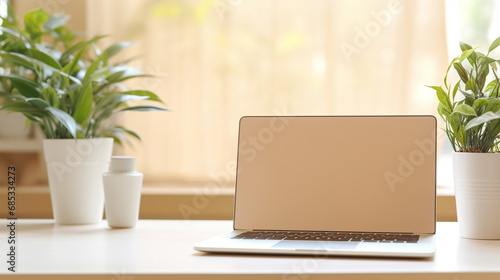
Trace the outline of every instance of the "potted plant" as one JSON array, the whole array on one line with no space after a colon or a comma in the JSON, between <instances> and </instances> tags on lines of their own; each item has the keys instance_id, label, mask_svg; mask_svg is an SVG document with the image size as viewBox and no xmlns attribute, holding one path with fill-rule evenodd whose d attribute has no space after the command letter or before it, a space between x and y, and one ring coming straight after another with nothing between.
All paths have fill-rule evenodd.
<instances>
[{"instance_id":1,"label":"potted plant","mask_svg":"<svg viewBox=\"0 0 500 280\"><path fill-rule=\"evenodd\" d=\"M96 223L102 221L104 202L102 179L102 173L106 172L111 157L113 142L121 143L127 139L126 135L139 138L138 134L110 121L110 116L123 111L157 111L166 109L151 105L130 105L132 101L146 100L161 103L160 98L152 92L145 90L125 90L122 82L131 79L150 76L122 63L113 64L110 58L131 45L127 42L119 42L101 51L95 44L104 36L98 36L87 40L75 41L76 36L65 24L68 17L57 15L51 16L40 9L26 13L24 17L24 28L20 28L12 12L3 20L8 23L0 27L0 57L3 63L24 70L27 75L21 75L17 72L0 74L2 85L10 90L1 93L4 101L0 109L23 114L40 129L45 137L43 144L48 174L55 223L72 224Z\"/></svg>"},{"instance_id":2,"label":"potted plant","mask_svg":"<svg viewBox=\"0 0 500 280\"><path fill-rule=\"evenodd\" d=\"M490 46L486 54L480 52L466 43L460 42L461 55L452 60L447 70L444 80L444 88L437 86L430 86L436 91L439 102L438 109L439 114L446 124L445 131L454 150L452 157L458 221L460 230L460 235L465 238L482 239L500 239L500 174L497 169L500 165L499 143L500 125L500 81L496 71L500 61L491 57L491 53L500 45L500 38L496 38ZM452 66L457 73L460 80L450 83L447 78Z\"/></svg>"},{"instance_id":3,"label":"potted plant","mask_svg":"<svg viewBox=\"0 0 500 280\"><path fill-rule=\"evenodd\" d=\"M12 139L16 139L28 138L30 135L32 130L32 126L26 126L27 121L26 117L22 113L14 112L0 111L0 138ZM22 76L26 74L23 68L16 67L16 66L4 61L0 60L0 73L7 73L5 74L15 73ZM11 89L9 85L3 81L0 81L1 92L10 92ZM6 20L1 23L1 27L7 27L13 23ZM0 36L0 41L4 42L7 36L4 32ZM16 46L10 45L5 45L4 48L7 49L11 49ZM0 105L4 102L0 96L0 98ZM12 12L10 9L9 14Z\"/></svg>"}]
</instances>

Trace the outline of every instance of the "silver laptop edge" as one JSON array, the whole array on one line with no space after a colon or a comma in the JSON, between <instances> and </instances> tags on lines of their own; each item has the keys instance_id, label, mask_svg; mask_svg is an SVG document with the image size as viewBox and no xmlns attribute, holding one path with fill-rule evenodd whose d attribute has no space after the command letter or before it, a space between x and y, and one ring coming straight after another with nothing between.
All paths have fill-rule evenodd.
<instances>
[{"instance_id":1,"label":"silver laptop edge","mask_svg":"<svg viewBox=\"0 0 500 280\"><path fill-rule=\"evenodd\" d=\"M435 251L434 237L436 222L436 120L434 116L421 115L417 116L273 116L243 117L240 121L235 199L233 226L234 231L194 245L194 249L205 252L228 253L371 256L384 257L432 257ZM387 233L393 234L406 233L420 236L417 243L290 240L272 240L238 239L233 238L246 231L263 231L318 232Z\"/></svg>"}]
</instances>

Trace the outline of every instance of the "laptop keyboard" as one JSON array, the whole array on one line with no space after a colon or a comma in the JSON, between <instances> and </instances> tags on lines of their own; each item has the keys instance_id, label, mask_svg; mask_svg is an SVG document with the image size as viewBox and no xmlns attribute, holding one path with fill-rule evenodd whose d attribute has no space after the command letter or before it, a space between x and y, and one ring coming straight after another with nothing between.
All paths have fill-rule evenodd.
<instances>
[{"instance_id":1,"label":"laptop keyboard","mask_svg":"<svg viewBox=\"0 0 500 280\"><path fill-rule=\"evenodd\" d=\"M363 242L394 243L417 243L419 239L419 235L407 234L383 233L357 233L335 232L309 232L287 231L248 231L231 238L233 239L243 239L266 240L304 240L327 241Z\"/></svg>"}]
</instances>

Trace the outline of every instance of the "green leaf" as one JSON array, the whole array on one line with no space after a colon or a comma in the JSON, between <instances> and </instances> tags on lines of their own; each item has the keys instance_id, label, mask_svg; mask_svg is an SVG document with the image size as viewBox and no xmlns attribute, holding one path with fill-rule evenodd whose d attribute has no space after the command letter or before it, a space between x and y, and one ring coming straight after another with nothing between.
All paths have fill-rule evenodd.
<instances>
[{"instance_id":1,"label":"green leaf","mask_svg":"<svg viewBox=\"0 0 500 280\"><path fill-rule=\"evenodd\" d=\"M14 64L18 66L21 66L30 70L34 72L38 71L35 69L34 64L28 58L23 55L18 53L10 52L0 51L0 55L4 61L13 63Z\"/></svg>"},{"instance_id":2,"label":"green leaf","mask_svg":"<svg viewBox=\"0 0 500 280\"><path fill-rule=\"evenodd\" d=\"M167 109L155 106L145 105L141 106L134 106L125 108L119 111L168 111Z\"/></svg>"},{"instance_id":3,"label":"green leaf","mask_svg":"<svg viewBox=\"0 0 500 280\"><path fill-rule=\"evenodd\" d=\"M56 28L50 32L53 36L59 40L64 44L64 48L66 49L68 48L70 43L76 38L76 35L66 26L61 26Z\"/></svg>"},{"instance_id":4,"label":"green leaf","mask_svg":"<svg viewBox=\"0 0 500 280\"><path fill-rule=\"evenodd\" d=\"M454 134L456 134L456 138L459 143L461 143L462 146L464 146L464 135L465 127L462 125L460 125L456 133Z\"/></svg>"},{"instance_id":5,"label":"green leaf","mask_svg":"<svg viewBox=\"0 0 500 280\"><path fill-rule=\"evenodd\" d=\"M475 111L472 107L466 104L458 104L453 111L455 114L455 112L466 116L477 116L476 112Z\"/></svg>"},{"instance_id":6,"label":"green leaf","mask_svg":"<svg viewBox=\"0 0 500 280\"><path fill-rule=\"evenodd\" d=\"M48 101L50 105L54 107L58 107L60 102L59 97L59 96L56 91L52 88L48 87L44 88L44 89L42 94L45 99L46 100Z\"/></svg>"},{"instance_id":7,"label":"green leaf","mask_svg":"<svg viewBox=\"0 0 500 280\"><path fill-rule=\"evenodd\" d=\"M445 106L441 103L439 103L438 106L438 112L440 116L444 119L448 117L452 112Z\"/></svg>"},{"instance_id":8,"label":"green leaf","mask_svg":"<svg viewBox=\"0 0 500 280\"><path fill-rule=\"evenodd\" d=\"M12 112L19 112L25 114L31 114L37 116L43 116L44 111L36 107L32 104L24 101L16 101L12 102L9 102L5 104L2 105L2 110L4 110Z\"/></svg>"},{"instance_id":9,"label":"green leaf","mask_svg":"<svg viewBox=\"0 0 500 280\"><path fill-rule=\"evenodd\" d=\"M500 84L497 83L493 89L491 91L489 96L491 97L489 98L496 98L500 97L499 90L500 92Z\"/></svg>"},{"instance_id":10,"label":"green leaf","mask_svg":"<svg viewBox=\"0 0 500 280\"><path fill-rule=\"evenodd\" d=\"M113 92L114 94L127 95L133 95L137 96L146 97L143 99L147 99L149 100L163 103L159 97L154 93L150 91L144 90L129 90L131 91L117 92ZM104 95L110 94L108 93L104 93Z\"/></svg>"},{"instance_id":11,"label":"green leaf","mask_svg":"<svg viewBox=\"0 0 500 280\"><path fill-rule=\"evenodd\" d=\"M45 110L47 111L67 129L70 134L73 138L76 138L77 126L77 125L74 119L70 115L63 111L57 108L53 107L46 107Z\"/></svg>"},{"instance_id":12,"label":"green leaf","mask_svg":"<svg viewBox=\"0 0 500 280\"><path fill-rule=\"evenodd\" d=\"M482 115L476 118L475 118L468 122L465 128L465 130L468 130L472 128L491 121L498 119L500 119L500 114L491 112L487 112Z\"/></svg>"},{"instance_id":13,"label":"green leaf","mask_svg":"<svg viewBox=\"0 0 500 280\"><path fill-rule=\"evenodd\" d=\"M89 80L89 79L99 67L101 62L102 62L103 57L104 56L100 55L92 63L86 71L83 80L84 82L88 82Z\"/></svg>"},{"instance_id":14,"label":"green leaf","mask_svg":"<svg viewBox=\"0 0 500 280\"><path fill-rule=\"evenodd\" d=\"M40 98L27 98L26 101L27 102L31 103L34 106L40 109L44 109L49 106L51 105L46 101Z\"/></svg>"},{"instance_id":15,"label":"green leaf","mask_svg":"<svg viewBox=\"0 0 500 280\"><path fill-rule=\"evenodd\" d=\"M96 36L89 40L79 42L74 45L70 47L62 54L60 59L58 60L62 63L60 64L67 64L65 63L74 52L84 48L89 45L90 45L103 38L107 36Z\"/></svg>"},{"instance_id":16,"label":"green leaf","mask_svg":"<svg viewBox=\"0 0 500 280\"><path fill-rule=\"evenodd\" d=\"M75 138L79 139L83 139L86 138L82 131L78 130L77 131L77 135L76 133L77 137Z\"/></svg>"},{"instance_id":17,"label":"green leaf","mask_svg":"<svg viewBox=\"0 0 500 280\"><path fill-rule=\"evenodd\" d=\"M488 104L485 109L485 112L491 112L495 113L499 111L500 109L500 99L496 98L494 99L489 99Z\"/></svg>"},{"instance_id":18,"label":"green leaf","mask_svg":"<svg viewBox=\"0 0 500 280\"><path fill-rule=\"evenodd\" d=\"M126 127L121 126L117 126L111 129L114 134L117 135L119 133L126 133L139 140L141 140L141 138L139 134L135 131L124 128Z\"/></svg>"},{"instance_id":19,"label":"green leaf","mask_svg":"<svg viewBox=\"0 0 500 280\"><path fill-rule=\"evenodd\" d=\"M466 84L465 86L465 90L471 90L473 93L473 95L474 97L476 92L477 94L478 89L477 85L475 81L475 79L469 79Z\"/></svg>"},{"instance_id":20,"label":"green leaf","mask_svg":"<svg viewBox=\"0 0 500 280\"><path fill-rule=\"evenodd\" d=\"M93 103L93 98L92 87L90 83L87 83L83 88L78 96L78 98L75 104L74 109L73 117L76 123L80 124L83 126L89 117L92 111Z\"/></svg>"},{"instance_id":21,"label":"green leaf","mask_svg":"<svg viewBox=\"0 0 500 280\"><path fill-rule=\"evenodd\" d=\"M459 88L460 82L459 80L455 85L453 89L452 95L452 99L454 102L456 95L456 94Z\"/></svg>"},{"instance_id":22,"label":"green leaf","mask_svg":"<svg viewBox=\"0 0 500 280\"><path fill-rule=\"evenodd\" d=\"M119 78L115 79L112 83L117 83L122 82L126 80L133 79L133 78L148 77L155 77L149 74L138 74L136 75L125 75ZM111 83L107 83L109 84L107 85L111 84Z\"/></svg>"},{"instance_id":23,"label":"green leaf","mask_svg":"<svg viewBox=\"0 0 500 280\"><path fill-rule=\"evenodd\" d=\"M470 56L475 52L473 51L477 48L472 48L474 49L469 49L465 51L458 57L458 60L461 64L462 62L462 61Z\"/></svg>"},{"instance_id":24,"label":"green leaf","mask_svg":"<svg viewBox=\"0 0 500 280\"><path fill-rule=\"evenodd\" d=\"M479 73L477 79L478 90L479 89L481 92L484 87L486 80L487 77L489 73L489 67L487 63L479 68Z\"/></svg>"},{"instance_id":25,"label":"green leaf","mask_svg":"<svg viewBox=\"0 0 500 280\"><path fill-rule=\"evenodd\" d=\"M78 67L78 62L79 62L81 57L84 52L85 49L81 49L77 54L72 60L71 62L64 66L65 67L61 70L69 75L72 75L75 71L77 65Z\"/></svg>"},{"instance_id":26,"label":"green leaf","mask_svg":"<svg viewBox=\"0 0 500 280\"><path fill-rule=\"evenodd\" d=\"M59 62L54 59L49 55L45 53L35 49L29 49L25 55L29 57L33 58L46 64L56 69L61 70L62 68Z\"/></svg>"},{"instance_id":27,"label":"green leaf","mask_svg":"<svg viewBox=\"0 0 500 280\"><path fill-rule=\"evenodd\" d=\"M473 65L477 58L476 52L474 52L474 49L469 45L463 42L460 42L460 47L463 53L464 52L468 50L472 50L472 53L466 57L470 64ZM464 58L463 57L460 61L460 63L462 62Z\"/></svg>"},{"instance_id":28,"label":"green leaf","mask_svg":"<svg viewBox=\"0 0 500 280\"><path fill-rule=\"evenodd\" d=\"M495 49L500 45L500 37L496 39L495 39L490 46L488 50L488 54L489 53Z\"/></svg>"},{"instance_id":29,"label":"green leaf","mask_svg":"<svg viewBox=\"0 0 500 280\"><path fill-rule=\"evenodd\" d=\"M48 18L48 19L43 25L44 30L49 31L51 31L61 26L64 26L69 19L71 17L67 15L61 16L63 15L53 15Z\"/></svg>"},{"instance_id":30,"label":"green leaf","mask_svg":"<svg viewBox=\"0 0 500 280\"><path fill-rule=\"evenodd\" d=\"M481 59L482 57L481 61L481 65L491 64L495 65L496 60L487 56L482 56Z\"/></svg>"},{"instance_id":31,"label":"green leaf","mask_svg":"<svg viewBox=\"0 0 500 280\"><path fill-rule=\"evenodd\" d=\"M133 43L124 41L125 42L119 42L112 45L103 51L104 56L108 59L110 58L121 51L133 45Z\"/></svg>"},{"instance_id":32,"label":"green leaf","mask_svg":"<svg viewBox=\"0 0 500 280\"><path fill-rule=\"evenodd\" d=\"M457 113L453 113L448 116L448 120L452 129L454 133L457 133L460 127L461 123L460 121L461 119L460 115Z\"/></svg>"},{"instance_id":33,"label":"green leaf","mask_svg":"<svg viewBox=\"0 0 500 280\"><path fill-rule=\"evenodd\" d=\"M498 82L496 79L494 80L493 80L489 83L488 84L485 89L485 92L490 92L497 86ZM491 94L490 95L491 97Z\"/></svg>"},{"instance_id":34,"label":"green leaf","mask_svg":"<svg viewBox=\"0 0 500 280\"><path fill-rule=\"evenodd\" d=\"M139 140L141 140L141 139L140 135L136 132L132 130L126 129L124 129L125 132L130 135L134 137Z\"/></svg>"},{"instance_id":35,"label":"green leaf","mask_svg":"<svg viewBox=\"0 0 500 280\"><path fill-rule=\"evenodd\" d=\"M18 39L22 40L22 35L18 32L10 28L4 27L5 26L0 26L0 31L4 32L18 38Z\"/></svg>"},{"instance_id":36,"label":"green leaf","mask_svg":"<svg viewBox=\"0 0 500 280\"><path fill-rule=\"evenodd\" d=\"M118 95L116 99L116 102L119 103L129 102L132 101L143 100L148 98L147 96L143 96L129 95Z\"/></svg>"},{"instance_id":37,"label":"green leaf","mask_svg":"<svg viewBox=\"0 0 500 280\"><path fill-rule=\"evenodd\" d=\"M6 78L12 81L23 83L29 85L34 88L38 87L38 84L31 80L25 77L14 74L0 74L0 78Z\"/></svg>"},{"instance_id":38,"label":"green leaf","mask_svg":"<svg viewBox=\"0 0 500 280\"><path fill-rule=\"evenodd\" d=\"M13 86L19 93L20 94L25 97L39 97L40 95L40 93L38 89L34 87L30 84L15 80L11 80Z\"/></svg>"},{"instance_id":39,"label":"green leaf","mask_svg":"<svg viewBox=\"0 0 500 280\"><path fill-rule=\"evenodd\" d=\"M467 43L463 42L460 41L459 44L462 51L462 52L468 50L472 49L472 46L468 45Z\"/></svg>"},{"instance_id":40,"label":"green leaf","mask_svg":"<svg viewBox=\"0 0 500 280\"><path fill-rule=\"evenodd\" d=\"M447 80L449 72L451 68L456 61L458 61L459 57L454 57L456 58L453 58L448 67L446 71L446 73L444 79L444 84L446 88L447 89L448 89L448 85Z\"/></svg>"},{"instance_id":41,"label":"green leaf","mask_svg":"<svg viewBox=\"0 0 500 280\"><path fill-rule=\"evenodd\" d=\"M459 88L457 89L467 98L475 99L474 98L474 93L470 90L465 90L465 91Z\"/></svg>"},{"instance_id":42,"label":"green leaf","mask_svg":"<svg viewBox=\"0 0 500 280\"><path fill-rule=\"evenodd\" d=\"M32 40L36 42L40 42L41 41L41 37L44 33L44 30L42 28L45 23L49 18L49 16L46 12L41 9L37 9L37 10L30 11L25 14L24 19L25 28L29 35Z\"/></svg>"},{"instance_id":43,"label":"green leaf","mask_svg":"<svg viewBox=\"0 0 500 280\"><path fill-rule=\"evenodd\" d=\"M436 86L427 86L436 90L436 92L439 102L445 106L450 110L448 111L452 111L452 106L449 98L445 91L440 87Z\"/></svg>"},{"instance_id":44,"label":"green leaf","mask_svg":"<svg viewBox=\"0 0 500 280\"><path fill-rule=\"evenodd\" d=\"M38 60L39 59L29 57L25 55L17 53L11 53L8 55L14 56L18 58L23 61L27 61L33 65L37 65L45 69L45 70L55 72L70 79L77 84L81 84L80 80L61 71L61 70L51 66L42 61ZM5 53L6 52L0 51L0 55L3 57ZM34 71L36 71L35 67L30 68Z\"/></svg>"},{"instance_id":45,"label":"green leaf","mask_svg":"<svg viewBox=\"0 0 500 280\"><path fill-rule=\"evenodd\" d=\"M123 82L130 79L145 77L153 77L152 75L148 74L127 74L127 71L121 71L114 73L107 77L104 84L100 85L98 89L95 91L96 93L100 92L107 87L113 84L115 84ZM121 73L118 75L116 74ZM137 71L137 72L141 73L138 71Z\"/></svg>"},{"instance_id":46,"label":"green leaf","mask_svg":"<svg viewBox=\"0 0 500 280\"><path fill-rule=\"evenodd\" d=\"M468 75L466 71L463 66L459 63L454 63L453 66L459 75L461 79L466 84L469 79Z\"/></svg>"},{"instance_id":47,"label":"green leaf","mask_svg":"<svg viewBox=\"0 0 500 280\"><path fill-rule=\"evenodd\" d=\"M477 113L477 110L484 106L488 105L488 100L484 98L480 98L476 100L475 100L472 107L473 107L473 108Z\"/></svg>"}]
</instances>

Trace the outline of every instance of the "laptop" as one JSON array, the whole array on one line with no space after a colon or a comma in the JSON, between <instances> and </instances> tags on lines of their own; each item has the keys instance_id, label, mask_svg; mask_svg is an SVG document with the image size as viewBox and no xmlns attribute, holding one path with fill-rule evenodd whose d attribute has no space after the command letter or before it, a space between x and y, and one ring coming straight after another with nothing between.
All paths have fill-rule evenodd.
<instances>
[{"instance_id":1,"label":"laptop","mask_svg":"<svg viewBox=\"0 0 500 280\"><path fill-rule=\"evenodd\" d=\"M248 116L240 119L233 231L195 245L194 249L202 252L225 253L328 255L388 257L432 257L435 252L434 236L436 228L436 120L434 116Z\"/></svg>"}]
</instances>

